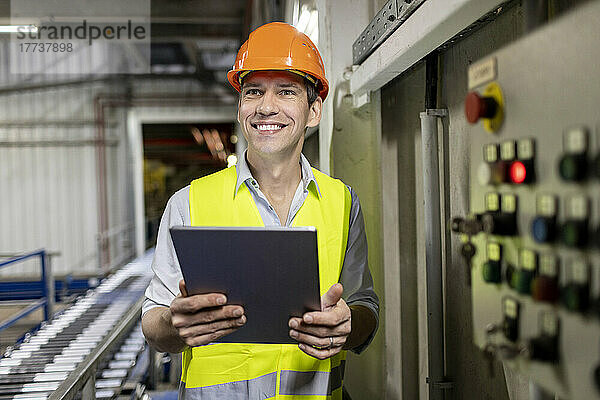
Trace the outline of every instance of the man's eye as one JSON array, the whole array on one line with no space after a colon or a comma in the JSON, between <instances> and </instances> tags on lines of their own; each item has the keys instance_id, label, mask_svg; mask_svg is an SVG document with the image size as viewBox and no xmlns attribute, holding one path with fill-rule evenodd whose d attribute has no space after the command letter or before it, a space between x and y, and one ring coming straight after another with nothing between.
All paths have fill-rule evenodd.
<instances>
[{"instance_id":1,"label":"man's eye","mask_svg":"<svg viewBox=\"0 0 600 400\"><path fill-rule=\"evenodd\" d=\"M249 89L245 91L246 95L259 95L260 93L261 92L257 89Z\"/></svg>"},{"instance_id":2,"label":"man's eye","mask_svg":"<svg viewBox=\"0 0 600 400\"><path fill-rule=\"evenodd\" d=\"M292 96L296 94L296 92L292 90L289 90L285 89L287 90L282 90L281 93L286 96Z\"/></svg>"}]
</instances>

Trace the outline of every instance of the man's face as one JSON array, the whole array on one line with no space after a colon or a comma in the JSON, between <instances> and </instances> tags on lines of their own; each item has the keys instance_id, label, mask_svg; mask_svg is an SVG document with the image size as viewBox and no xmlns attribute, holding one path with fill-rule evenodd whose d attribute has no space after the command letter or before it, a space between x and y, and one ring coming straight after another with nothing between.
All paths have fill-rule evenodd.
<instances>
[{"instance_id":1,"label":"man's face","mask_svg":"<svg viewBox=\"0 0 600 400\"><path fill-rule=\"evenodd\" d=\"M249 151L253 151L264 156L282 155L302 148L306 127L314 127L320 122L322 101L319 97L310 107L308 103L306 89L303 78L295 74L285 71L257 71L248 75L244 80L238 104L238 119L245 137L248 142Z\"/></svg>"}]
</instances>

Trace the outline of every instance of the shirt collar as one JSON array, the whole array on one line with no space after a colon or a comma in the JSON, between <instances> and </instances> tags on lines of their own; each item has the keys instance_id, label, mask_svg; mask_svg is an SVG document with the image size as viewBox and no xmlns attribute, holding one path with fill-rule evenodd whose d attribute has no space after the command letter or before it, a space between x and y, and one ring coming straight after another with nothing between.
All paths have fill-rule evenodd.
<instances>
[{"instance_id":1,"label":"shirt collar","mask_svg":"<svg viewBox=\"0 0 600 400\"><path fill-rule=\"evenodd\" d=\"M253 177L247 162L246 157L247 150L245 150L242 157L238 161L236 165L236 173L237 177L235 194L237 194L241 185L248 180L249 185L255 186L258 189L258 182ZM300 156L300 162L302 174L302 180L303 190L306 191L312 188L316 189L316 193L320 199L321 193L310 164L302 153Z\"/></svg>"}]
</instances>

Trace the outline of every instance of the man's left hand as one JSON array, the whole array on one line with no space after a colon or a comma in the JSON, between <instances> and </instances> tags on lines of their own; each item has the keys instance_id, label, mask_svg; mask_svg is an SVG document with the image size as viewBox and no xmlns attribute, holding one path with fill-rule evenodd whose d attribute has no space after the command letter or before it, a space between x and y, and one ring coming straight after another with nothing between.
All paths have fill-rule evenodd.
<instances>
[{"instance_id":1,"label":"man's left hand","mask_svg":"<svg viewBox=\"0 0 600 400\"><path fill-rule=\"evenodd\" d=\"M323 360L329 358L340 352L346 343L351 331L351 313L350 309L346 303L341 297L343 292L343 286L337 282L321 297L321 311L305 313L302 318L294 317L289 319L290 336L299 342L299 347L302 351L311 356Z\"/></svg>"}]
</instances>

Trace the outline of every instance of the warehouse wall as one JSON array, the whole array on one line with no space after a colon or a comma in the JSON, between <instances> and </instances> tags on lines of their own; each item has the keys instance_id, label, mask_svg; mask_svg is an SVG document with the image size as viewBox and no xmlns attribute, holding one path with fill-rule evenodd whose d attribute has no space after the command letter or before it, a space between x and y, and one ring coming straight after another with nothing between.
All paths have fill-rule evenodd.
<instances>
[{"instance_id":1,"label":"warehouse wall","mask_svg":"<svg viewBox=\"0 0 600 400\"><path fill-rule=\"evenodd\" d=\"M99 270L98 237L99 233L97 177L96 125L93 100L99 95L122 97L128 94L138 99L150 95L183 97L202 92L196 80L182 79L116 79L108 74L103 77L108 80L85 81L86 76L79 77L84 82L59 85L55 82L79 80L77 76L53 74L37 75L10 74L8 66L8 42L0 42L0 173L0 253L19 253L41 248L62 253L52 263L54 275L97 275L106 271ZM105 108L106 166L107 210L110 260L106 260L104 264L115 265L134 254L134 202L132 178L132 152L127 139L127 108L123 104ZM32 261L1 271L2 276L23 279L39 276L39 262ZM170 105L158 103L152 107L167 111ZM82 54L81 62L98 55ZM178 109L191 109L185 104L177 104ZM233 95L223 89L224 99ZM198 120L202 120L202 112L197 112Z\"/></svg>"},{"instance_id":2,"label":"warehouse wall","mask_svg":"<svg viewBox=\"0 0 600 400\"><path fill-rule=\"evenodd\" d=\"M62 253L53 262L54 274L97 275L98 203L97 199L94 109L93 98L99 94L116 94L122 92L121 85L90 82L65 86L43 87L43 84L68 79L61 75L23 75L10 73L8 66L8 42L4 41L0 43L0 60L4 61L0 69L0 84L4 87L0 92L0 181L1 193L0 222L0 251L4 253L25 252L41 248ZM126 146L121 137L124 130L124 113L113 113L107 120L106 136L115 140L106 148L109 227L131 221L131 211L126 198L127 177ZM22 266L8 269L2 274L22 278L39 275L39 268L34 260ZM113 242L111 251L116 255L125 250ZM98 57L96 53L81 56L82 63L88 57ZM34 83L42 85L36 89L26 89ZM26 72L28 65L19 66Z\"/></svg>"}]
</instances>

